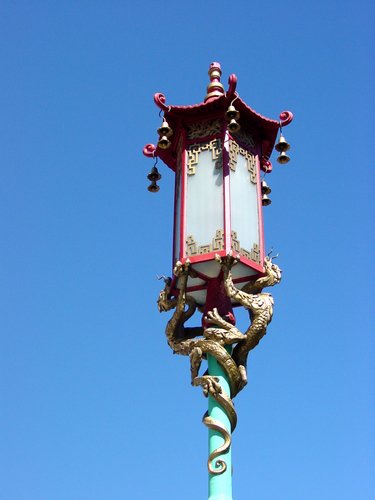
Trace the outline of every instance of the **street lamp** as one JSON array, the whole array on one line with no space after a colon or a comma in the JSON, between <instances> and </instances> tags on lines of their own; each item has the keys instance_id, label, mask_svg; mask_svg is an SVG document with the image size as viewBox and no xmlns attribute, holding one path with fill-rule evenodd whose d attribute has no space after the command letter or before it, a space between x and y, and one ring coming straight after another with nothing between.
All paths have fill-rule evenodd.
<instances>
[{"instance_id":1,"label":"street lamp","mask_svg":"<svg viewBox=\"0 0 375 500\"><path fill-rule=\"evenodd\" d=\"M273 299L270 294L261 292L263 288L278 283L281 278L281 271L265 253L262 209L271 203L269 196L271 190L262 177L273 170L269 160L279 131L293 120L293 114L287 111L281 113L279 121L268 119L255 112L236 93L237 78L233 73L229 78L229 87L226 92L220 80L221 70L219 63L212 63L209 69L210 83L203 103L190 106L168 106L164 94L156 93L153 99L163 114L157 146L148 143L142 152L148 157L159 158L175 172L175 190L173 248L174 278L165 278L165 287L158 299L159 311L175 310L166 328L168 343L175 353L190 356L192 385L201 386L205 395L209 397L209 409L203 420L210 433L209 474L209 499L231 500L231 434L238 419L231 399L247 384L246 365L248 352L258 344L272 318ZM251 324L244 334L236 328L233 310L235 306L242 306L250 311ZM290 146L282 135L276 148L280 153L279 162L285 164L289 159L286 153ZM184 323L199 309L203 313L201 326L185 328ZM157 192L155 179L161 179L155 164L149 190ZM208 372L200 377L199 370L203 358L208 360Z\"/></svg>"}]
</instances>

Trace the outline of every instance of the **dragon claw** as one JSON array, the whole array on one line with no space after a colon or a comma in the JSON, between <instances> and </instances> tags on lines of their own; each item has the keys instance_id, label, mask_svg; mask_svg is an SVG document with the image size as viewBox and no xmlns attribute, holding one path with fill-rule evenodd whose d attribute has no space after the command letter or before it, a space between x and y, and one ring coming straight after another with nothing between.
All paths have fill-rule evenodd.
<instances>
[{"instance_id":1,"label":"dragon claw","mask_svg":"<svg viewBox=\"0 0 375 500\"><path fill-rule=\"evenodd\" d=\"M229 271L230 271L233 266L239 262L240 258L239 254L234 254L232 250L225 256L225 257L220 260L221 265L224 270Z\"/></svg>"},{"instance_id":2,"label":"dragon claw","mask_svg":"<svg viewBox=\"0 0 375 500\"><path fill-rule=\"evenodd\" d=\"M208 311L206 316L205 319L208 323L217 325L222 327L226 329L231 328L232 325L228 324L219 314L217 308L215 308L211 311Z\"/></svg>"},{"instance_id":3,"label":"dragon claw","mask_svg":"<svg viewBox=\"0 0 375 500\"><path fill-rule=\"evenodd\" d=\"M173 270L173 274L178 277L181 272L182 267L182 263L179 261L177 261L175 265Z\"/></svg>"},{"instance_id":4,"label":"dragon claw","mask_svg":"<svg viewBox=\"0 0 375 500\"><path fill-rule=\"evenodd\" d=\"M222 259L220 255L219 254L215 254L215 260L219 263L221 264L222 263Z\"/></svg>"},{"instance_id":5,"label":"dragon claw","mask_svg":"<svg viewBox=\"0 0 375 500\"><path fill-rule=\"evenodd\" d=\"M173 270L173 274L177 277L178 277L184 274L188 274L189 273L190 265L191 264L189 259L187 259L183 265L181 261L177 261L175 265Z\"/></svg>"},{"instance_id":6,"label":"dragon claw","mask_svg":"<svg viewBox=\"0 0 375 500\"><path fill-rule=\"evenodd\" d=\"M222 392L222 387L220 386L220 382L218 377L208 375L204 375L200 377L197 377L193 380L192 385L197 386L201 386L205 397L208 397L208 395L221 394Z\"/></svg>"}]
</instances>

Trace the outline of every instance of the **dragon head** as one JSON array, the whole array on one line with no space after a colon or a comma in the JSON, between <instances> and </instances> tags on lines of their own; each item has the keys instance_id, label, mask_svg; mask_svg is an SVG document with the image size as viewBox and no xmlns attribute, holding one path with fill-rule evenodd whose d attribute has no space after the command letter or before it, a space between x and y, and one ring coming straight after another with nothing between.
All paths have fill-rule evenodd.
<instances>
[{"instance_id":1,"label":"dragon head","mask_svg":"<svg viewBox=\"0 0 375 500\"><path fill-rule=\"evenodd\" d=\"M267 281L267 285L265 286L272 286L276 284L280 283L282 271L281 270L277 264L273 263L273 259L277 257L274 257L266 256L264 262L265 273L268 279Z\"/></svg>"},{"instance_id":2,"label":"dragon head","mask_svg":"<svg viewBox=\"0 0 375 500\"><path fill-rule=\"evenodd\" d=\"M174 302L170 299L171 289L172 279L169 277L162 276L161 278L164 280L165 284L164 288L159 294L157 301L158 308L159 312L164 312L168 311L174 307Z\"/></svg>"}]
</instances>

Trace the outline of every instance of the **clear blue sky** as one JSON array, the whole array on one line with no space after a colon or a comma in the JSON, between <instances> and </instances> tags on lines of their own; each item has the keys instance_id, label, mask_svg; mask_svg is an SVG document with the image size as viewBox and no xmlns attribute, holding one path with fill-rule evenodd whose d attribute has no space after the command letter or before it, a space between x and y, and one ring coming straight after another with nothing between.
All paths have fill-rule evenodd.
<instances>
[{"instance_id":1,"label":"clear blue sky","mask_svg":"<svg viewBox=\"0 0 375 500\"><path fill-rule=\"evenodd\" d=\"M277 119L281 110L292 109L296 119L284 132L292 147L290 164L276 167L270 179L273 201L265 216L267 246L279 252L284 281L275 289L275 315L267 335L249 359L249 384L236 400L239 422L233 446L235 500L369 500L374 498L375 439L373 282L374 96L374 5L369 1L220 1L160 2L92 1L2 1L0 8L0 237L0 412L0 500L198 500L206 498L207 436L201 418L207 405L199 389L190 387L188 359L171 355L163 334L168 314L159 315L155 303L161 285L155 274L170 274L172 222L173 175L162 166L161 190L156 196L148 193L146 176L153 163L140 153L144 144L155 141L159 118L152 99L154 91L164 92L171 104L192 104L202 101L208 81L207 70L212 60L222 63L224 84L230 73L237 73L240 97L261 114Z\"/></svg>"}]
</instances>

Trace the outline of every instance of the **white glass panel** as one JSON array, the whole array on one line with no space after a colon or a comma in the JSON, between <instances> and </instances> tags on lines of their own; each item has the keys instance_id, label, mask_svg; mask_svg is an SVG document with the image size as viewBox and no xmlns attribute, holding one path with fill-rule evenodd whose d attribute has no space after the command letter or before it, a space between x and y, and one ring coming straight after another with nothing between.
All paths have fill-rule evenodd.
<instances>
[{"instance_id":1,"label":"white glass panel","mask_svg":"<svg viewBox=\"0 0 375 500\"><path fill-rule=\"evenodd\" d=\"M238 153L236 171L230 171L231 218L231 229L237 233L237 238L240 244L240 247L250 252L254 244L259 245L259 231L258 212L257 189L257 185L250 181L250 173L248 169L246 158L240 153Z\"/></svg>"},{"instance_id":2,"label":"white glass panel","mask_svg":"<svg viewBox=\"0 0 375 500\"><path fill-rule=\"evenodd\" d=\"M187 192L186 215L186 237L192 236L198 247L206 245L212 245L212 241L216 234L216 231L224 228L223 213L223 189L222 168L217 168L216 164L218 160L212 160L212 150L206 150L199 153L198 163L195 167L195 173L192 175L187 175Z\"/></svg>"}]
</instances>

